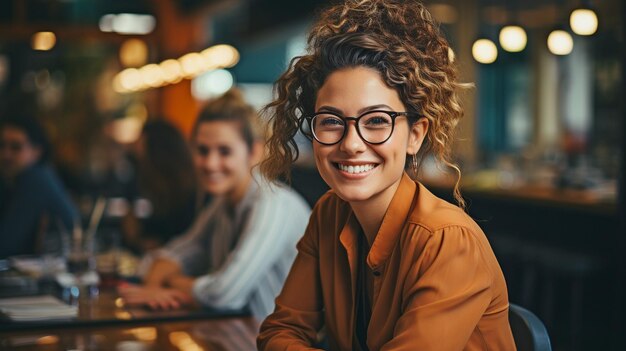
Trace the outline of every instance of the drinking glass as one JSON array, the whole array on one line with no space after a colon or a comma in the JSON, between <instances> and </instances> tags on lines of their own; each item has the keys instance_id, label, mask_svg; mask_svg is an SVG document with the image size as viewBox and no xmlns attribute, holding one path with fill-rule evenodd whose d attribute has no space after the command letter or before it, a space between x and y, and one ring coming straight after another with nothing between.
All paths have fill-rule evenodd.
<instances>
[{"instance_id":1,"label":"drinking glass","mask_svg":"<svg viewBox=\"0 0 626 351\"><path fill-rule=\"evenodd\" d=\"M78 298L86 292L90 294L95 291L91 288L96 288L99 281L95 268L94 243L93 236L90 232L85 232L79 224L75 224L72 233L66 233L64 253L66 264L66 272L57 276L57 280L62 287L68 291L63 295L68 295L68 299Z\"/></svg>"},{"instance_id":2,"label":"drinking glass","mask_svg":"<svg viewBox=\"0 0 626 351\"><path fill-rule=\"evenodd\" d=\"M106 230L101 230L95 235L96 267L97 272L100 279L100 288L107 289L112 289L117 285L118 279L118 264L120 252L120 235L118 231L111 229Z\"/></svg>"}]
</instances>

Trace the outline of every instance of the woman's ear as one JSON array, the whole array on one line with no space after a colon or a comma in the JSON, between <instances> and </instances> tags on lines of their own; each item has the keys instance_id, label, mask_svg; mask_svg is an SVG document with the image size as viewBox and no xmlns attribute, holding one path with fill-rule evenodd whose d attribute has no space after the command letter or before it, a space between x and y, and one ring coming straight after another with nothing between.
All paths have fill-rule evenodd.
<instances>
[{"instance_id":1,"label":"woman's ear","mask_svg":"<svg viewBox=\"0 0 626 351\"><path fill-rule=\"evenodd\" d=\"M408 143L407 150L407 155L413 155L417 154L420 149L426 135L428 131L429 125L429 121L426 117L422 117L410 126Z\"/></svg>"}]
</instances>

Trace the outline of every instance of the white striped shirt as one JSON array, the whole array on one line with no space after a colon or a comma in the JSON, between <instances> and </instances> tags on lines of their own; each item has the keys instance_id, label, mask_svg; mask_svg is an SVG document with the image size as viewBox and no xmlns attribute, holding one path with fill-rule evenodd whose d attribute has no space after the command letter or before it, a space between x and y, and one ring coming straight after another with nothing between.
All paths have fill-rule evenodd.
<instances>
[{"instance_id":1,"label":"white striped shirt","mask_svg":"<svg viewBox=\"0 0 626 351\"><path fill-rule=\"evenodd\" d=\"M239 204L233 209L227 205L225 199L216 198L199 215L190 229L180 237L167 244L162 254L180 264L186 274L197 276L193 286L194 297L203 305L216 308L235 309L248 308L255 317L261 320L273 311L275 298L280 291L296 254L296 243L304 233L310 213L310 208L303 198L294 191L282 185L269 184L263 179L253 179L247 193Z\"/></svg>"}]
</instances>

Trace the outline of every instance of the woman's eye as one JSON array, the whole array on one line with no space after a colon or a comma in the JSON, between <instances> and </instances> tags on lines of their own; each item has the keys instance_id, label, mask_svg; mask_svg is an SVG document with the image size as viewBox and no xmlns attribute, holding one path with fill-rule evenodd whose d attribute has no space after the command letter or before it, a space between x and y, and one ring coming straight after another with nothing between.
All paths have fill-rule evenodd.
<instances>
[{"instance_id":1,"label":"woman's eye","mask_svg":"<svg viewBox=\"0 0 626 351\"><path fill-rule=\"evenodd\" d=\"M323 126L328 127L337 126L341 126L343 125L343 121L340 119L336 117L323 117L325 118L321 118L320 125Z\"/></svg>"},{"instance_id":2,"label":"woman's eye","mask_svg":"<svg viewBox=\"0 0 626 351\"><path fill-rule=\"evenodd\" d=\"M232 152L232 150L230 148L226 147L221 147L218 149L221 156L229 156Z\"/></svg>"},{"instance_id":3,"label":"woman's eye","mask_svg":"<svg viewBox=\"0 0 626 351\"><path fill-rule=\"evenodd\" d=\"M385 116L372 116L374 117L369 117L364 121L364 125L367 126L379 127L391 125L391 120L389 117Z\"/></svg>"},{"instance_id":4,"label":"woman's eye","mask_svg":"<svg viewBox=\"0 0 626 351\"><path fill-rule=\"evenodd\" d=\"M205 146L200 145L196 147L196 151L199 155L203 156L203 157L208 155L209 153L209 148L208 148Z\"/></svg>"}]
</instances>

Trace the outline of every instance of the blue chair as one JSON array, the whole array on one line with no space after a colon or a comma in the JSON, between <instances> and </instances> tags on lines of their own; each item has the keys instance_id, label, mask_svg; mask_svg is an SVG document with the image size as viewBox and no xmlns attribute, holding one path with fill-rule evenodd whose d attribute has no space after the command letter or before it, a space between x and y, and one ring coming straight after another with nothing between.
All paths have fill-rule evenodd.
<instances>
[{"instance_id":1,"label":"blue chair","mask_svg":"<svg viewBox=\"0 0 626 351\"><path fill-rule=\"evenodd\" d=\"M509 307L509 320L516 346L518 351L552 351L549 335L542 321L534 314L530 311L520 306L511 303Z\"/></svg>"}]
</instances>

